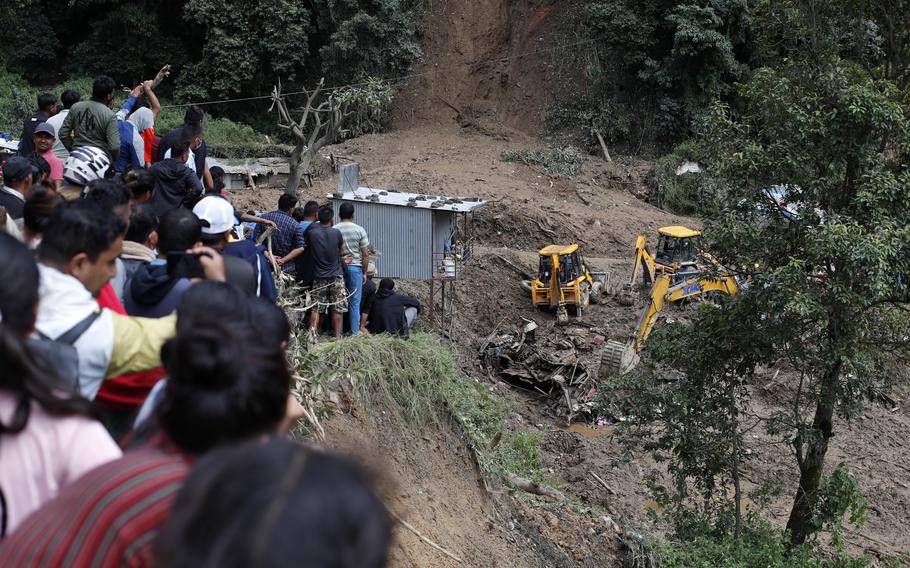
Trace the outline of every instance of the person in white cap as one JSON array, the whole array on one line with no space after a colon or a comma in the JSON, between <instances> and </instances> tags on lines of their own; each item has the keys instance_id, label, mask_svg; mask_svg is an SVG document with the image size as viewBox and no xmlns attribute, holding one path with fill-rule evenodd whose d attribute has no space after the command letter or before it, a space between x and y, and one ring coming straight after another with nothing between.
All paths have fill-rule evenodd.
<instances>
[{"instance_id":1,"label":"person in white cap","mask_svg":"<svg viewBox=\"0 0 910 568\"><path fill-rule=\"evenodd\" d=\"M249 268L236 266L236 263L245 264L252 268L253 278L255 282L255 295L275 301L277 297L277 290L267 261L264 255L264 248L249 240L233 240L233 228L238 224L237 213L227 199L216 195L203 197L193 208L193 212L202 222L201 243L221 252L225 257L225 266L229 273L240 271L246 272Z\"/></svg>"}]
</instances>

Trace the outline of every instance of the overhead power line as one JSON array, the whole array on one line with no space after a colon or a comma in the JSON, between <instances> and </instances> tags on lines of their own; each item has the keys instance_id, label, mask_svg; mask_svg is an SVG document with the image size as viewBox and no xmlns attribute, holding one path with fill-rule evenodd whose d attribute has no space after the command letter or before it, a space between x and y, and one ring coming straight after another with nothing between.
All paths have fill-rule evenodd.
<instances>
[{"instance_id":1,"label":"overhead power line","mask_svg":"<svg viewBox=\"0 0 910 568\"><path fill-rule=\"evenodd\" d=\"M429 71L410 74L382 80L389 83L396 83L415 78L430 75L460 67L480 67L488 64L512 60L539 54L546 53L597 42L605 38L598 37L548 48L508 56L492 58L475 62L458 64L442 69L435 67ZM165 105L161 108L175 108L254 101L271 99L271 94L256 96L202 101ZM322 92L332 92L348 88L367 86L369 82L360 82L324 88ZM281 94L285 97L287 96L304 95L311 91L302 90Z\"/></svg>"}]
</instances>

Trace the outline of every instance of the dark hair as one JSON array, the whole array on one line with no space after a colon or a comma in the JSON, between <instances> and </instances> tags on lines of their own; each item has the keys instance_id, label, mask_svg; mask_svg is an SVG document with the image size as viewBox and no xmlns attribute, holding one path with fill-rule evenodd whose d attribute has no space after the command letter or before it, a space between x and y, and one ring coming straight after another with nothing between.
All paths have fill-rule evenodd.
<instances>
[{"instance_id":1,"label":"dark hair","mask_svg":"<svg viewBox=\"0 0 910 568\"><path fill-rule=\"evenodd\" d=\"M292 212L292 216L295 220L299 222L304 220L304 212L303 208L297 207L295 207Z\"/></svg>"},{"instance_id":2,"label":"dark hair","mask_svg":"<svg viewBox=\"0 0 910 568\"><path fill-rule=\"evenodd\" d=\"M158 228L158 250L165 255L171 252L187 250L200 240L202 226L198 217L188 209L175 209L166 213L160 218Z\"/></svg>"},{"instance_id":3,"label":"dark hair","mask_svg":"<svg viewBox=\"0 0 910 568\"><path fill-rule=\"evenodd\" d=\"M320 224L326 224L331 222L334 216L334 212L331 206L324 206L319 209L318 214L318 220Z\"/></svg>"},{"instance_id":4,"label":"dark hair","mask_svg":"<svg viewBox=\"0 0 910 568\"><path fill-rule=\"evenodd\" d=\"M91 262L96 262L101 253L108 249L124 232L126 228L124 221L109 208L90 200L79 200L59 205L47 223L39 249L39 259L55 263L65 263L78 254L85 253Z\"/></svg>"},{"instance_id":5,"label":"dark hair","mask_svg":"<svg viewBox=\"0 0 910 568\"><path fill-rule=\"evenodd\" d=\"M81 94L77 91L72 89L66 89L61 95L60 99L65 109L70 109L75 103L79 102L81 98Z\"/></svg>"},{"instance_id":6,"label":"dark hair","mask_svg":"<svg viewBox=\"0 0 910 568\"><path fill-rule=\"evenodd\" d=\"M148 207L138 206L133 206L132 208L129 227L123 240L143 244L147 241L151 233L157 230L158 224L158 217L152 213Z\"/></svg>"},{"instance_id":7,"label":"dark hair","mask_svg":"<svg viewBox=\"0 0 910 568\"><path fill-rule=\"evenodd\" d=\"M192 327L181 326L175 338L168 341L162 351L162 359L168 375L168 382L160 405L157 410L158 423L171 441L184 451L196 455L223 444L236 442L275 431L285 415L291 380L284 353L275 346L263 345L249 332L227 322L211 317L197 320Z\"/></svg>"},{"instance_id":8,"label":"dark hair","mask_svg":"<svg viewBox=\"0 0 910 568\"><path fill-rule=\"evenodd\" d=\"M192 105L186 109L184 117L184 125L201 125L204 117L204 110L200 107L196 105Z\"/></svg>"},{"instance_id":9,"label":"dark hair","mask_svg":"<svg viewBox=\"0 0 910 568\"><path fill-rule=\"evenodd\" d=\"M112 95L116 86L114 81L111 77L104 75L100 75L95 78L93 82L92 93L92 99L99 102L106 102L108 97Z\"/></svg>"},{"instance_id":10,"label":"dark hair","mask_svg":"<svg viewBox=\"0 0 910 568\"><path fill-rule=\"evenodd\" d=\"M395 283L391 278L384 278L380 281L379 290L388 290L390 291L394 289Z\"/></svg>"},{"instance_id":11,"label":"dark hair","mask_svg":"<svg viewBox=\"0 0 910 568\"><path fill-rule=\"evenodd\" d=\"M345 202L340 205L339 210L339 216L341 220L351 220L354 216L355 210L354 205L348 202Z\"/></svg>"},{"instance_id":12,"label":"dark hair","mask_svg":"<svg viewBox=\"0 0 910 568\"><path fill-rule=\"evenodd\" d=\"M180 138L173 143L170 148L171 152L171 158L175 159L181 156L186 156L189 152L191 140L184 138Z\"/></svg>"},{"instance_id":13,"label":"dark hair","mask_svg":"<svg viewBox=\"0 0 910 568\"><path fill-rule=\"evenodd\" d=\"M309 201L304 205L303 212L304 217L317 217L320 205L315 201Z\"/></svg>"},{"instance_id":14,"label":"dark hair","mask_svg":"<svg viewBox=\"0 0 910 568\"><path fill-rule=\"evenodd\" d=\"M64 203L64 199L54 190L47 184L37 184L30 189L29 196L24 204L23 216L24 226L33 234L42 234L46 229L50 219L57 207Z\"/></svg>"},{"instance_id":15,"label":"dark hair","mask_svg":"<svg viewBox=\"0 0 910 568\"><path fill-rule=\"evenodd\" d=\"M295 207L299 201L297 197L291 194L287 193L283 193L279 198L278 203L278 211L286 211Z\"/></svg>"},{"instance_id":16,"label":"dark hair","mask_svg":"<svg viewBox=\"0 0 910 568\"><path fill-rule=\"evenodd\" d=\"M155 545L156 564L173 568L187 568L199 566L280 568L299 565L302 553L309 568L380 568L386 566L391 539L391 523L385 507L362 470L349 460L275 437L267 443L247 443L213 452L199 460L185 480Z\"/></svg>"},{"instance_id":17,"label":"dark hair","mask_svg":"<svg viewBox=\"0 0 910 568\"><path fill-rule=\"evenodd\" d=\"M84 199L99 203L111 209L128 205L133 196L120 179L101 179L99 180L94 180L87 185L84 195Z\"/></svg>"},{"instance_id":18,"label":"dark hair","mask_svg":"<svg viewBox=\"0 0 910 568\"><path fill-rule=\"evenodd\" d=\"M261 342L283 348L283 344L290 340L290 327L287 314L273 302L261 297L253 297L250 301L252 331Z\"/></svg>"},{"instance_id":19,"label":"dark hair","mask_svg":"<svg viewBox=\"0 0 910 568\"><path fill-rule=\"evenodd\" d=\"M51 168L49 162L43 157L36 152L33 152L28 158L31 163L39 170L38 174L34 174L36 178L39 174L43 174L46 177L50 175Z\"/></svg>"},{"instance_id":20,"label":"dark hair","mask_svg":"<svg viewBox=\"0 0 910 568\"><path fill-rule=\"evenodd\" d=\"M191 123L183 125L181 132L181 138L188 140L191 143L195 138L203 136L203 129L201 123Z\"/></svg>"},{"instance_id":21,"label":"dark hair","mask_svg":"<svg viewBox=\"0 0 910 568\"><path fill-rule=\"evenodd\" d=\"M37 96L37 103L39 110L44 111L49 110L52 106L56 104L57 100L56 96L51 93L42 93Z\"/></svg>"},{"instance_id":22,"label":"dark hair","mask_svg":"<svg viewBox=\"0 0 910 568\"><path fill-rule=\"evenodd\" d=\"M45 411L58 415L79 414L92 415L91 405L83 398L62 398L60 394L67 392L53 381L54 371L39 362L28 348L25 338L34 323L39 297L39 272L32 253L22 243L5 233L0 233L0 286L0 365L0 390L14 396L16 400L10 423L0 422L0 434L14 434L22 431L27 425L33 400L40 404Z\"/></svg>"},{"instance_id":23,"label":"dark hair","mask_svg":"<svg viewBox=\"0 0 910 568\"><path fill-rule=\"evenodd\" d=\"M155 184L155 178L151 171L145 168L128 168L123 174L122 179L124 184L131 194L133 199L137 199L142 196L154 190Z\"/></svg>"},{"instance_id":24,"label":"dark hair","mask_svg":"<svg viewBox=\"0 0 910 568\"><path fill-rule=\"evenodd\" d=\"M177 334L185 332L197 327L205 326L209 322L223 322L226 313L230 313L232 321L242 326L248 326L251 320L250 298L236 286L223 282L205 280L190 287L181 297L176 310L178 318L176 325Z\"/></svg>"},{"instance_id":25,"label":"dark hair","mask_svg":"<svg viewBox=\"0 0 910 568\"><path fill-rule=\"evenodd\" d=\"M212 177L213 183L212 193L220 193L224 189L226 185L224 181L225 173L224 169L219 166L214 166L209 168L209 171Z\"/></svg>"}]
</instances>

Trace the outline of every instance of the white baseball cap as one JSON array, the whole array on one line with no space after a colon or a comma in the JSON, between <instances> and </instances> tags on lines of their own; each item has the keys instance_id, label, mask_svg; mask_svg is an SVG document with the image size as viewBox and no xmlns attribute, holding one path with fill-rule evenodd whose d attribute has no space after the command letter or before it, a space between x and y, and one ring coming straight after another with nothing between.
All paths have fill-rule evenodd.
<instances>
[{"instance_id":1,"label":"white baseball cap","mask_svg":"<svg viewBox=\"0 0 910 568\"><path fill-rule=\"evenodd\" d=\"M237 222L234 216L234 210L232 206L226 199L216 196L209 196L203 198L194 206L192 211L200 220L204 221L202 231L203 234L221 234L231 229Z\"/></svg>"}]
</instances>

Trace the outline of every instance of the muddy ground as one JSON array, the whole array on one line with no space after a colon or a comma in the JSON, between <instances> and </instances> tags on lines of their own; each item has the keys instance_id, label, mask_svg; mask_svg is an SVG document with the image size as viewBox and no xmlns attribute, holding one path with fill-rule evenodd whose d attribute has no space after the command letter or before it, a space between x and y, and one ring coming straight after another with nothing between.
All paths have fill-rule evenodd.
<instances>
[{"instance_id":1,"label":"muddy ground","mask_svg":"<svg viewBox=\"0 0 910 568\"><path fill-rule=\"evenodd\" d=\"M363 168L362 182L371 186L438 194L481 197L495 202L475 216L474 257L464 266L456 287L453 317L440 332L446 335L465 373L500 395L516 401L510 427L542 432L542 461L573 503L561 506L522 494L510 496L503 486L486 487L456 428L434 428L418 434L390 423L376 429L357 417L342 416L329 421L330 441L339 448L371 449L378 465L394 480L393 506L429 538L462 556L469 566L618 566L622 550L606 517L618 523L625 534L660 534L662 526L652 524L647 511L655 507L642 480L654 465L645 455L619 464L620 447L612 435L613 427L576 423L569 426L552 412L553 399L509 385L480 366L477 350L491 334L514 330L530 319L540 325L542 335L554 332L554 315L534 309L518 285L520 269L531 272L536 265L536 249L551 242L580 243L592 267L609 273L614 286L629 276L634 238L640 231L653 239L658 227L671 224L697 225L697 221L672 215L643 201L647 164L616 165L590 158L582 174L573 180L555 179L526 165L501 162L502 149L531 147L536 141L513 130L508 142L454 125L421 126L357 139L326 150L359 161ZM851 425L838 421L828 460L829 468L843 460L860 479L870 506L869 522L862 528L848 530L847 541L854 551L894 555L910 549L910 470L905 451L910 434L910 413L901 389L896 410L873 404ZM750 441L754 457L744 473L750 489L773 479L792 489L798 476L789 449L757 431ZM611 339L624 340L631 334L644 300L640 295L634 306L624 307L614 300L587 310L581 321ZM452 566L457 565L404 530L398 530L394 557L398 566ZM789 374L769 367L755 387L752 412L762 417L773 413L792 384ZM233 195L239 206L273 207L281 190L263 189ZM337 181L326 176L301 195L323 201ZM789 490L770 509L775 520L784 524L791 504ZM425 285L404 282L403 287L429 301ZM669 309L659 325L684 317L686 313ZM592 472L610 486L606 490Z\"/></svg>"}]
</instances>

